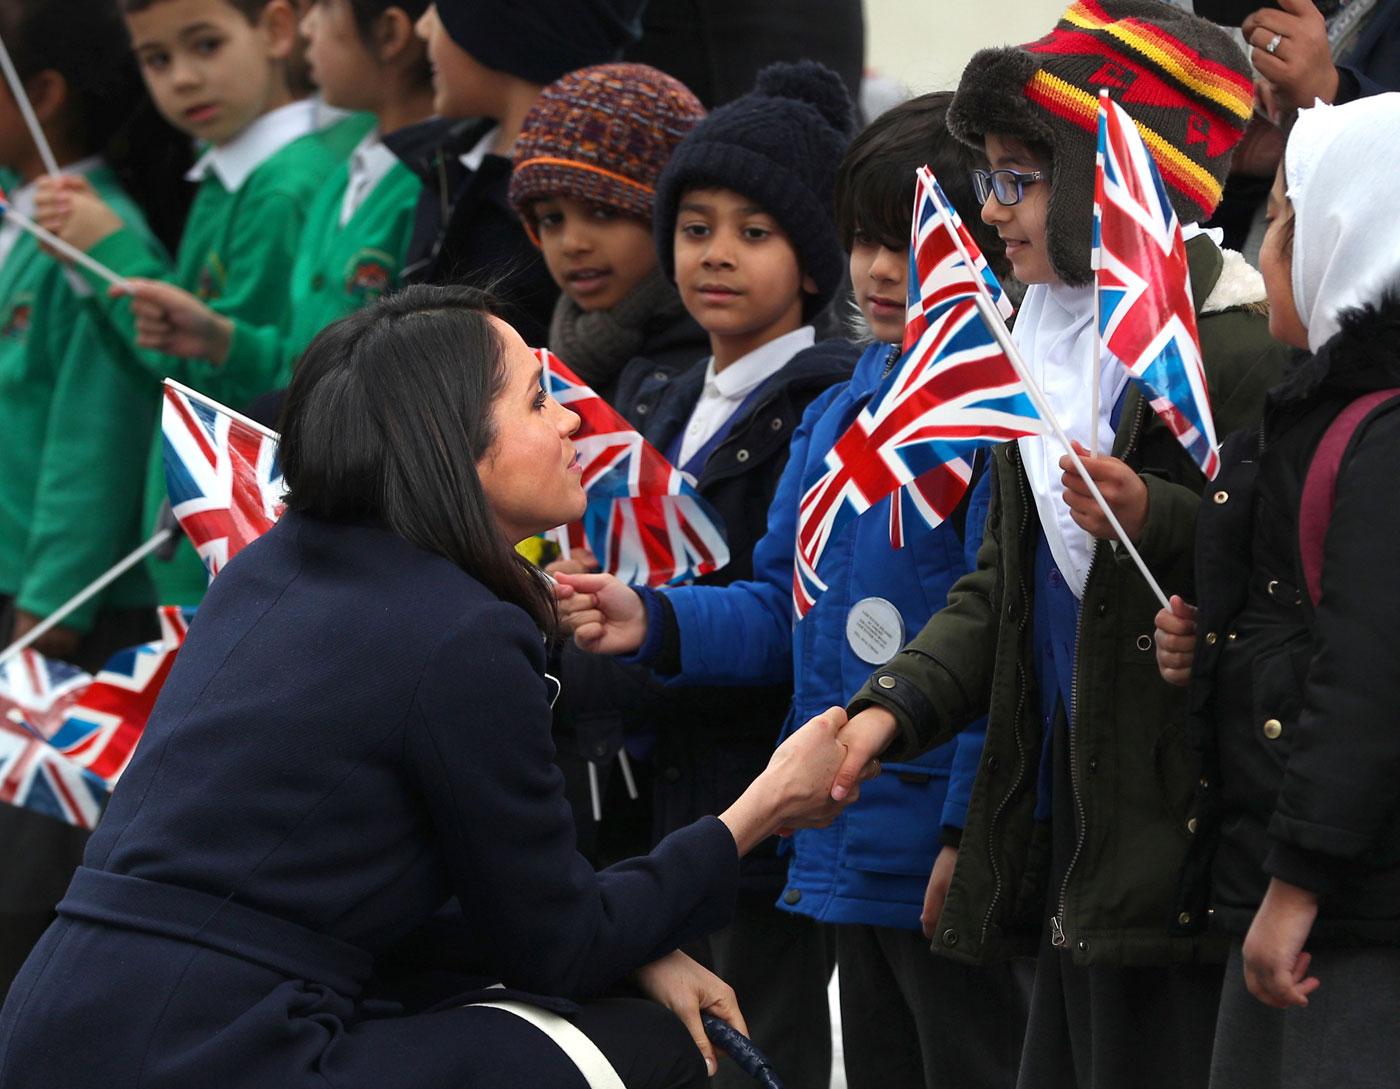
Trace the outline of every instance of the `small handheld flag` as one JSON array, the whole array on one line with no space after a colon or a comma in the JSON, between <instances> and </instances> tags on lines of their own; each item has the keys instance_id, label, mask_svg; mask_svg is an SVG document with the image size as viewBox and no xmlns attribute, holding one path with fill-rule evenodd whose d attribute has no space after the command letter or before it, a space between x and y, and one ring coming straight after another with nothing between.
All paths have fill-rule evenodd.
<instances>
[{"instance_id":1,"label":"small handheld flag","mask_svg":"<svg viewBox=\"0 0 1400 1089\"><path fill-rule=\"evenodd\" d=\"M629 583L656 586L688 580L721 568L730 561L721 518L701 497L689 480L551 352L539 348L548 393L582 418L573 440L582 468L588 503L582 522L582 534L604 570ZM580 542L577 524L557 531L563 540L576 547Z\"/></svg>"},{"instance_id":2,"label":"small handheld flag","mask_svg":"<svg viewBox=\"0 0 1400 1089\"><path fill-rule=\"evenodd\" d=\"M1102 345L1122 362L1150 404L1209 479L1214 477L1220 465L1198 334L1181 225L1150 153L1130 116L1104 92L1100 94L1094 218L1093 258Z\"/></svg>"}]
</instances>

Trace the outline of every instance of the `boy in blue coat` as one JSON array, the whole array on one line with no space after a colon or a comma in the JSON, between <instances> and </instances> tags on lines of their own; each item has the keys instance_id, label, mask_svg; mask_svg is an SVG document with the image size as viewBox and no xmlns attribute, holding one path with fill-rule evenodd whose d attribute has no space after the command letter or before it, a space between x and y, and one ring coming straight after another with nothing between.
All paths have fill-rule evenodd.
<instances>
[{"instance_id":1,"label":"boy in blue coat","mask_svg":"<svg viewBox=\"0 0 1400 1089\"><path fill-rule=\"evenodd\" d=\"M933 530L917 517L905 518L905 548L890 545L888 498L829 543L817 571L829 588L806 616L794 625L791 593L797 513L803 486L877 388L897 356L904 329L909 227L916 168L930 162L957 206L975 212L968 175L978 160L946 134L944 118L951 95L925 95L888 112L858 137L843 160L837 191L838 219L862 316L876 342L863 354L850 381L833 387L810 405L792 442L787 466L767 513L767 532L754 550L752 579L727 586L634 592L605 577L564 578L591 606L571 617L579 646L607 653L628 653L679 684L761 685L791 681L793 702L784 734L826 706L844 703L945 601L947 590L968 569L980 540L989 489L978 487L954 518ZM835 926L848 1086L1011 1086L1015 1081L1025 1003L1009 965L972 969L930 955L920 916L938 916L925 899L942 896L980 747L979 738L967 736L910 762L887 766L884 775L862 787L862 799L826 830L796 832L780 908ZM968 214L988 254L999 255L997 241Z\"/></svg>"}]
</instances>

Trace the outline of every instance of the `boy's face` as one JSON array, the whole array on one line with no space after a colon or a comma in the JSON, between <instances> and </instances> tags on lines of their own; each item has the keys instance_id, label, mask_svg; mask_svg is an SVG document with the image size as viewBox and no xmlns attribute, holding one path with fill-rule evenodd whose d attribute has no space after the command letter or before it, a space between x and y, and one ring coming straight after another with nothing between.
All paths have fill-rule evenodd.
<instances>
[{"instance_id":1,"label":"boy's face","mask_svg":"<svg viewBox=\"0 0 1400 1089\"><path fill-rule=\"evenodd\" d=\"M345 109L373 110L377 104L376 87L366 85L365 73L374 70L376 62L361 38L348 0L317 0L309 4L299 23L299 30L306 43L304 54L310 76L328 104Z\"/></svg>"},{"instance_id":2,"label":"boy's face","mask_svg":"<svg viewBox=\"0 0 1400 1089\"><path fill-rule=\"evenodd\" d=\"M892 249L857 229L853 240L849 263L850 278L857 303L873 336L886 343L903 344L907 304L908 248Z\"/></svg>"},{"instance_id":3,"label":"boy's face","mask_svg":"<svg viewBox=\"0 0 1400 1089\"><path fill-rule=\"evenodd\" d=\"M1006 255L1017 278L1025 284L1048 284L1060 282L1049 256L1046 226L1050 189L1049 180L1023 183L1021 200L1013 206L1004 206L990 193L980 213L984 222L996 229L1005 244ZM1021 173L1048 171L1049 164L1044 162L1024 143L1014 138L988 133L985 138L985 148L990 170L1009 170Z\"/></svg>"},{"instance_id":4,"label":"boy's face","mask_svg":"<svg viewBox=\"0 0 1400 1089\"><path fill-rule=\"evenodd\" d=\"M816 294L816 285L802 273L794 248L775 220L749 198L729 189L697 189L684 192L679 204L674 243L676 284L687 310L710 335L717 360L724 353L734 359L802 325L803 292ZM718 342L722 342L732 351L721 353Z\"/></svg>"},{"instance_id":5,"label":"boy's face","mask_svg":"<svg viewBox=\"0 0 1400 1089\"><path fill-rule=\"evenodd\" d=\"M452 40L439 18L435 5L427 8L416 24L416 33L426 44L426 50L432 73L434 111L441 116L452 118L481 117L498 118L497 81L492 71L481 64Z\"/></svg>"},{"instance_id":6,"label":"boy's face","mask_svg":"<svg viewBox=\"0 0 1400 1089\"><path fill-rule=\"evenodd\" d=\"M280 64L288 57L295 39L295 21L288 0L272 0L253 23L225 0L160 0L143 10L125 15L135 55L153 99L162 114L180 130L215 145L225 143L285 98L285 85Z\"/></svg>"},{"instance_id":7,"label":"boy's face","mask_svg":"<svg viewBox=\"0 0 1400 1089\"><path fill-rule=\"evenodd\" d=\"M542 253L550 273L563 292L584 311L607 310L618 304L656 267L657 261L650 227L639 219L563 196L537 200L531 210Z\"/></svg>"}]
</instances>

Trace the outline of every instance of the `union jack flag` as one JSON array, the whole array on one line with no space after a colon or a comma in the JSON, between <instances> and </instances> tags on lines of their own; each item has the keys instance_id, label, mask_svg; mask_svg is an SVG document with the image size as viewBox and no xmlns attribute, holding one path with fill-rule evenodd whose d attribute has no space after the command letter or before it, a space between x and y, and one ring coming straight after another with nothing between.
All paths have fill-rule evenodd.
<instances>
[{"instance_id":1,"label":"union jack flag","mask_svg":"<svg viewBox=\"0 0 1400 1089\"><path fill-rule=\"evenodd\" d=\"M793 583L794 613L803 619L827 585L816 574L821 555L834 533L892 492L890 532L893 547L902 547L905 503L934 528L954 510L970 482L972 454L980 446L1045 430L1024 387L976 305L979 294L995 304L1004 318L1010 306L971 238L925 166L918 173L911 241L908 320L904 353L853 422L825 456L824 467L806 481L799 509Z\"/></svg>"},{"instance_id":2,"label":"union jack flag","mask_svg":"<svg viewBox=\"0 0 1400 1089\"><path fill-rule=\"evenodd\" d=\"M0 802L34 810L80 828L94 828L109 794L109 787L96 776L80 767L57 750L15 710L0 721Z\"/></svg>"},{"instance_id":3,"label":"union jack flag","mask_svg":"<svg viewBox=\"0 0 1400 1089\"><path fill-rule=\"evenodd\" d=\"M583 536L605 571L628 583L657 586L691 579L725 566L730 557L721 520L685 477L555 355L538 348L548 394L582 418L573 440L581 465L588 504L581 523ZM579 543L578 523L555 531L571 545Z\"/></svg>"},{"instance_id":4,"label":"union jack flag","mask_svg":"<svg viewBox=\"0 0 1400 1089\"><path fill-rule=\"evenodd\" d=\"M248 420L182 386L166 380L162 419L164 462L167 485L174 513L213 578L237 551L269 529L282 514L284 485L278 459L276 435L258 428Z\"/></svg>"},{"instance_id":5,"label":"union jack flag","mask_svg":"<svg viewBox=\"0 0 1400 1089\"><path fill-rule=\"evenodd\" d=\"M69 708L78 701L91 678L86 672L66 662L48 658L31 649L24 649L0 666L0 717L19 716L44 738L51 737L60 727Z\"/></svg>"},{"instance_id":6,"label":"union jack flag","mask_svg":"<svg viewBox=\"0 0 1400 1089\"><path fill-rule=\"evenodd\" d=\"M122 650L112 657L85 690L50 743L62 754L112 787L129 762L185 636L192 611L166 605L159 610L162 634L159 640Z\"/></svg>"},{"instance_id":7,"label":"union jack flag","mask_svg":"<svg viewBox=\"0 0 1400 1089\"><path fill-rule=\"evenodd\" d=\"M1130 116L1103 91L1099 101L1093 251L1102 346L1120 359L1152 407L1210 479L1217 475L1219 458L1198 336L1182 230L1154 161Z\"/></svg>"}]
</instances>

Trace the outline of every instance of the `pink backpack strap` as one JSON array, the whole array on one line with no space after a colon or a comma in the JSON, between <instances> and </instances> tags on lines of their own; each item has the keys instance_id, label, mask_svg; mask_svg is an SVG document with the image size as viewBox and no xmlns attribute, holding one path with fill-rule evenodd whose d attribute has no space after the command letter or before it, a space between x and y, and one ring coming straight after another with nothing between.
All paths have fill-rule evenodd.
<instances>
[{"instance_id":1,"label":"pink backpack strap","mask_svg":"<svg viewBox=\"0 0 1400 1089\"><path fill-rule=\"evenodd\" d=\"M1314 609L1320 600L1325 540L1335 503L1336 484L1342 459L1356 431L1371 412L1381 405L1400 396L1400 388L1386 388L1360 396L1345 407L1328 426L1310 460L1303 485L1298 524L1300 556L1306 589Z\"/></svg>"}]
</instances>

